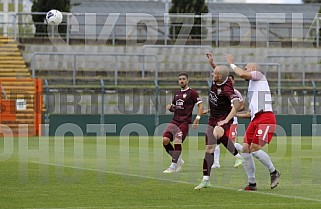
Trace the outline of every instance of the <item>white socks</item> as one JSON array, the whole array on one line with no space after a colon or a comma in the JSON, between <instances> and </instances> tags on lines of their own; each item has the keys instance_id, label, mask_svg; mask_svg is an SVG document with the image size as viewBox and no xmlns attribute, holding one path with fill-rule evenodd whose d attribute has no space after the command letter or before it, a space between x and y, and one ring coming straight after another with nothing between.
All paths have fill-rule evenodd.
<instances>
[{"instance_id":1,"label":"white socks","mask_svg":"<svg viewBox=\"0 0 321 209\"><path fill-rule=\"evenodd\" d=\"M266 153L262 150L257 150L259 151L252 152L252 155L261 162L264 166L268 168L269 172L271 173L275 171L275 168L268 154Z\"/></svg>"},{"instance_id":2,"label":"white socks","mask_svg":"<svg viewBox=\"0 0 321 209\"><path fill-rule=\"evenodd\" d=\"M238 143L236 143L234 144L236 149L238 150L236 151L241 151L242 149L242 145Z\"/></svg>"},{"instance_id":3,"label":"white socks","mask_svg":"<svg viewBox=\"0 0 321 209\"><path fill-rule=\"evenodd\" d=\"M248 177L248 182L251 183L256 183L255 178L255 165L253 157L254 157L260 161L264 166L268 168L269 172L271 173L275 171L275 168L268 154L266 153L262 150L260 150L250 153L242 153L242 156L244 160L244 168Z\"/></svg>"},{"instance_id":4,"label":"white socks","mask_svg":"<svg viewBox=\"0 0 321 209\"><path fill-rule=\"evenodd\" d=\"M215 149L214 150L214 163L215 163L219 164L220 158L220 145L216 145ZM242 145L238 143L235 143L235 146L238 151L241 151L242 149ZM241 158L241 156L242 155L238 154L234 156L237 158Z\"/></svg>"},{"instance_id":5,"label":"white socks","mask_svg":"<svg viewBox=\"0 0 321 209\"><path fill-rule=\"evenodd\" d=\"M219 165L220 155L220 145L216 145L216 146L214 150L214 163L218 163Z\"/></svg>"},{"instance_id":6,"label":"white socks","mask_svg":"<svg viewBox=\"0 0 321 209\"><path fill-rule=\"evenodd\" d=\"M170 168L175 169L176 169L177 165L177 163L173 163L173 161L170 166Z\"/></svg>"},{"instance_id":7,"label":"white socks","mask_svg":"<svg viewBox=\"0 0 321 209\"><path fill-rule=\"evenodd\" d=\"M254 160L252 156L252 154L248 153L242 153L242 156L244 160L244 163L243 163L245 171L247 175L248 179L248 183L256 183L255 174L255 165Z\"/></svg>"}]
</instances>

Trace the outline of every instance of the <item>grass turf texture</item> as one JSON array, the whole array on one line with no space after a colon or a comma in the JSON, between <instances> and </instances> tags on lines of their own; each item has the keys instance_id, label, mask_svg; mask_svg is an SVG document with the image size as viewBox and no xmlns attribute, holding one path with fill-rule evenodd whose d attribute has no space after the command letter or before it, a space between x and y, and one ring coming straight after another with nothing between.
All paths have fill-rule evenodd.
<instances>
[{"instance_id":1,"label":"grass turf texture","mask_svg":"<svg viewBox=\"0 0 321 209\"><path fill-rule=\"evenodd\" d=\"M263 149L269 152L273 162L282 174L279 186L272 191L269 186L269 175L267 169L256 160L256 173L258 188L258 192L239 192L247 183L243 167L237 169L233 168L234 158L221 146L221 168L212 170L211 182L214 187L197 191L193 188L199 183L202 176L202 164L204 145L204 137L188 137L183 146L183 158L185 162L182 172L171 174L163 174L162 171L170 165L170 159L163 150L160 137L112 137L102 138L88 137L73 137L40 138L0 139L0 194L1 208L78 208L82 209L105 208L224 208L246 207L275 209L280 208L321 208L320 192L321 178L321 138L302 137L282 137L274 138L271 144Z\"/></svg>"}]
</instances>

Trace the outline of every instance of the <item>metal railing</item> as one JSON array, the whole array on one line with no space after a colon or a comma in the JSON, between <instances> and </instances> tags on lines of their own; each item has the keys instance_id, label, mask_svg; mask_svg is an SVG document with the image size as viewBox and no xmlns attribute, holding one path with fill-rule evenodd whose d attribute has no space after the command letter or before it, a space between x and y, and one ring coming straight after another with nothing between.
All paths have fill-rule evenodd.
<instances>
[{"instance_id":1,"label":"metal railing","mask_svg":"<svg viewBox=\"0 0 321 209\"><path fill-rule=\"evenodd\" d=\"M301 63L297 64L301 66L302 81L302 85L305 86L306 74L305 66L306 60L306 58L321 58L321 55L314 55L316 56L310 55L266 55L265 58L265 60L268 60L270 58L274 58L278 59L283 58L299 58ZM285 68L284 71L285 73Z\"/></svg>"},{"instance_id":2,"label":"metal railing","mask_svg":"<svg viewBox=\"0 0 321 209\"><path fill-rule=\"evenodd\" d=\"M118 57L130 56L143 57L143 58L148 57L154 58L155 70L154 74L155 96L155 125L158 126L159 124L159 109L158 105L159 105L158 97L159 93L158 78L158 70L159 66L157 55L134 54L108 53L82 53L62 52L36 52L32 54L32 77L35 78L36 76L36 71L35 67L36 65L36 61L35 57L37 56L44 55L64 55L73 56L73 76L72 74L73 85L77 84L76 83L76 56L110 56L114 57L115 64L114 73L114 85L117 85L118 75L118 73L119 69L117 64L118 62ZM102 96L102 103L100 119L101 124L104 124L104 102L105 84L103 79L100 79L101 88ZM49 80L45 79L45 87L47 92L46 96L49 92L49 86L48 81ZM142 78L144 78L144 62L141 66ZM49 101L47 96L46 101ZM46 103L47 107L48 106L50 105Z\"/></svg>"},{"instance_id":3,"label":"metal railing","mask_svg":"<svg viewBox=\"0 0 321 209\"><path fill-rule=\"evenodd\" d=\"M69 44L72 39L87 39L103 41L108 41L115 45L118 40L147 40L162 40L166 46L169 40L176 41L175 27L181 27L181 23L170 22L178 17L190 20L183 24L185 28L197 27L201 28L205 34L180 33L182 39L191 41L192 40L212 41L217 46L233 42L240 42L240 46L243 42L250 47L250 42L263 44L267 47L270 47L270 42L280 43L285 42L300 42L315 44L318 48L320 45L320 35L319 31L320 25L320 17L312 19L303 18L301 22L298 16L290 18L281 17L280 21L275 23L258 22L255 16L251 17L246 17L239 13L245 20L233 18L234 12L229 16L206 14L202 15L170 14L167 13L154 15L148 14L139 14L131 13L127 14L111 13L63 13L64 19L62 26L66 26L66 31L58 34ZM35 27L47 25L43 22L33 22L32 15L45 15L46 13L37 12L29 13L16 13L12 12L6 13L0 12L0 25L3 29L3 35L14 37L17 41L19 38L45 36L46 38L52 34L35 32ZM203 18L202 24L193 24L195 18ZM134 17L134 23L126 22L125 19L129 17ZM108 18L113 21L107 21ZM234 27L233 24L239 25ZM261 32L255 32L256 30Z\"/></svg>"},{"instance_id":4,"label":"metal railing","mask_svg":"<svg viewBox=\"0 0 321 209\"><path fill-rule=\"evenodd\" d=\"M155 48L159 48L164 49L164 48L168 49L177 48L182 48L187 49L192 48L196 49L194 48L208 49L208 51L206 52L213 53L214 49L210 46L196 45L144 45L142 48L142 54L145 54L147 49ZM142 67L142 75L144 75L145 69L145 60L143 60Z\"/></svg>"},{"instance_id":5,"label":"metal railing","mask_svg":"<svg viewBox=\"0 0 321 209\"><path fill-rule=\"evenodd\" d=\"M77 69L76 64L77 60L76 57L79 56L97 56L104 57L109 56L114 57L114 85L118 85L118 73L119 69L118 62L118 57L141 57L145 58L146 57L150 57L154 58L155 68L155 75L154 73L155 79L155 83L158 79L158 60L156 55L137 54L131 53L124 53L126 54L120 53L84 53L64 52L34 52L32 55L31 59L31 63L32 77L35 78L36 76L36 61L35 57L37 56L46 55L57 55L72 56L73 58L73 62L72 79L74 86L76 83L76 75ZM142 74L142 78L144 78L144 74L143 72L145 71L144 66L144 62L142 62L141 69Z\"/></svg>"}]
</instances>

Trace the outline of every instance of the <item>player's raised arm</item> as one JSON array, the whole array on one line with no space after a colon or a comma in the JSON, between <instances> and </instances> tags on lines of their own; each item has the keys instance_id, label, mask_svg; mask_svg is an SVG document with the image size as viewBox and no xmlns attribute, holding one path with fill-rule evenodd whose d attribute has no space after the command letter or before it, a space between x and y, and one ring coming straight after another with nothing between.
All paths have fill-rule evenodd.
<instances>
[{"instance_id":1,"label":"player's raised arm","mask_svg":"<svg viewBox=\"0 0 321 209\"><path fill-rule=\"evenodd\" d=\"M239 118L251 118L251 114L250 111L244 111L236 113L236 115L235 116Z\"/></svg>"},{"instance_id":2,"label":"player's raised arm","mask_svg":"<svg viewBox=\"0 0 321 209\"><path fill-rule=\"evenodd\" d=\"M252 78L252 74L248 71L247 70L247 69L244 70L239 67L237 67L234 63L234 59L233 55L229 54L226 54L225 57L227 61L228 65L229 63L231 67L237 75L244 79L249 80L253 79Z\"/></svg>"},{"instance_id":3,"label":"player's raised arm","mask_svg":"<svg viewBox=\"0 0 321 209\"><path fill-rule=\"evenodd\" d=\"M210 53L206 53L206 55L208 59L209 64L211 65L213 69L217 67L217 65L215 64L213 55Z\"/></svg>"},{"instance_id":4,"label":"player's raised arm","mask_svg":"<svg viewBox=\"0 0 321 209\"><path fill-rule=\"evenodd\" d=\"M203 110L203 115L206 114L208 114L210 111L210 109L205 109L207 110Z\"/></svg>"}]
</instances>

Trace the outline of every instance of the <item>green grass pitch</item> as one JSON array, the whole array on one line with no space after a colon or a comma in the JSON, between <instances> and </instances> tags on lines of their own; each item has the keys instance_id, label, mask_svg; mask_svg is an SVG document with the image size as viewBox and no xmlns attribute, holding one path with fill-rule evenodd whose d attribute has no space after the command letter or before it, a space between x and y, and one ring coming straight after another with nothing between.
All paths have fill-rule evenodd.
<instances>
[{"instance_id":1,"label":"green grass pitch","mask_svg":"<svg viewBox=\"0 0 321 209\"><path fill-rule=\"evenodd\" d=\"M182 171L174 174L163 174L162 171L170 165L170 159L163 150L161 137L151 137L123 136L102 138L90 137L69 137L0 139L0 208L68 208L88 209L105 208L125 209L158 208L182 208L186 209L199 208L255 208L266 209L321 208L320 190L321 186L321 137L275 137L270 145L263 149L269 153L276 168L282 173L279 186L271 191L269 184L269 172L256 160L256 175L258 187L258 192L243 192L237 191L246 185L246 177L243 167L235 169L233 166L234 158L221 146L221 168L212 170L211 181L214 187L195 192L194 187L199 183L202 176L202 161L204 154L204 137L188 137L183 146L183 157L185 164Z\"/></svg>"}]
</instances>

